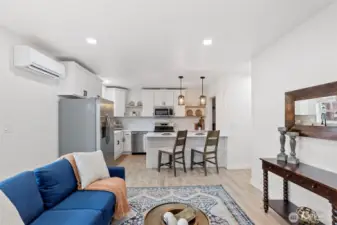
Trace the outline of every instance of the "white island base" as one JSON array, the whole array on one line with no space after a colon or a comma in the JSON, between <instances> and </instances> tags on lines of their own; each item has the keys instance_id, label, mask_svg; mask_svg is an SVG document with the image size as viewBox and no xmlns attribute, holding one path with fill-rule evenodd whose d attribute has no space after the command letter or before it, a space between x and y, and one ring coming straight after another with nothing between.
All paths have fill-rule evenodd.
<instances>
[{"instance_id":1,"label":"white island base","mask_svg":"<svg viewBox=\"0 0 337 225\"><path fill-rule=\"evenodd\" d=\"M172 133L171 135L163 135L163 133L149 133L144 136L144 145L146 153L146 168L158 168L158 151L163 148L171 147L173 148L176 138L176 133ZM199 132L188 132L185 150L185 155L186 169L190 168L191 162L191 148L199 147L203 148L205 144L206 137L206 133L203 135L195 135ZM220 134L218 149L218 163L219 167L225 167L226 169L227 163L227 149L226 147L227 137ZM202 154L195 154L195 162L202 162ZM163 154L162 159L162 163L168 162L169 158L167 154ZM207 167L215 167L215 165L207 162ZM176 163L176 167L183 167L183 164ZM193 167L199 167L201 166L195 165Z\"/></svg>"}]
</instances>

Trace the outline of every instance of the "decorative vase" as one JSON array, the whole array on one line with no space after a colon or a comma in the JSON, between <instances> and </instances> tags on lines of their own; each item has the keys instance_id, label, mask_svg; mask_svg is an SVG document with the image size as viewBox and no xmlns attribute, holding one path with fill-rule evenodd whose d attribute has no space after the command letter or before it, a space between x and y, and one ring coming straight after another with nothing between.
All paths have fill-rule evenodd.
<instances>
[{"instance_id":1,"label":"decorative vase","mask_svg":"<svg viewBox=\"0 0 337 225\"><path fill-rule=\"evenodd\" d=\"M288 132L286 133L290 138L290 145L291 151L287 161L290 164L296 165L299 164L299 160L296 156L296 137L300 135L299 134L298 132Z\"/></svg>"},{"instance_id":2,"label":"decorative vase","mask_svg":"<svg viewBox=\"0 0 337 225\"><path fill-rule=\"evenodd\" d=\"M299 207L296 212L298 216L300 224L308 224L312 225L317 224L320 222L317 214L315 211L307 207Z\"/></svg>"},{"instance_id":3,"label":"decorative vase","mask_svg":"<svg viewBox=\"0 0 337 225\"><path fill-rule=\"evenodd\" d=\"M288 156L285 152L285 143L286 139L285 135L287 131L286 127L279 127L278 130L280 133L280 143L281 145L280 152L277 156L277 160L279 161L283 161L286 162L288 157Z\"/></svg>"}]
</instances>

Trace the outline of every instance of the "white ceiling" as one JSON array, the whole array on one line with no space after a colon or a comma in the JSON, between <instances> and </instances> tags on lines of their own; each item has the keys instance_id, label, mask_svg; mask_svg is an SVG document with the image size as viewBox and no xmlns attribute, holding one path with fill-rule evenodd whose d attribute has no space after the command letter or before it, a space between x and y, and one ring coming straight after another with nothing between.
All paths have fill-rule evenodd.
<instances>
[{"instance_id":1,"label":"white ceiling","mask_svg":"<svg viewBox=\"0 0 337 225\"><path fill-rule=\"evenodd\" d=\"M112 81L111 85L119 85L129 87L138 85L145 86L178 86L179 82L177 76L181 75L185 76L185 86L194 86L200 84L199 76L205 75L209 83L216 77L231 72L240 72L238 65L242 65L250 59L252 55L261 51L280 37L333 1L334 0L118 0L0 0L0 26L4 26L30 39L33 43L49 49L55 56L74 58L85 64L103 77L107 77ZM85 38L94 37L99 43L95 46L87 45ZM204 38L209 38L213 39L213 45L209 47L201 45Z\"/></svg>"}]
</instances>

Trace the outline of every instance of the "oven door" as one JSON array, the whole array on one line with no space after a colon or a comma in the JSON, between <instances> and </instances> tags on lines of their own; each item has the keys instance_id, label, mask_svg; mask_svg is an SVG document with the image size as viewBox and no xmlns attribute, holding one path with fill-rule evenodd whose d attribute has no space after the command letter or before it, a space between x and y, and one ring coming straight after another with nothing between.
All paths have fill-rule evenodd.
<instances>
[{"instance_id":1,"label":"oven door","mask_svg":"<svg viewBox=\"0 0 337 225\"><path fill-rule=\"evenodd\" d=\"M169 109L167 108L154 108L154 115L157 116L169 116Z\"/></svg>"}]
</instances>

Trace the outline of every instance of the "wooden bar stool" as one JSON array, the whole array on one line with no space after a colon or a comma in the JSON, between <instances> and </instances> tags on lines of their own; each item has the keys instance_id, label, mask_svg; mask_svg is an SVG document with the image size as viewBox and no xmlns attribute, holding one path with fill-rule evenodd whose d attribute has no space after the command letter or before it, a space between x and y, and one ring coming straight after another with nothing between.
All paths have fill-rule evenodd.
<instances>
[{"instance_id":1,"label":"wooden bar stool","mask_svg":"<svg viewBox=\"0 0 337 225\"><path fill-rule=\"evenodd\" d=\"M217 173L219 174L218 162L217 155L218 145L220 132L219 130L217 131L208 131L204 147L202 148L197 148L191 149L191 170L193 170L193 165L200 165L204 167L205 176L207 176L207 167L206 163L208 162L216 165ZM200 162L194 162L194 155L196 154L201 154L203 158L204 159ZM214 162L209 160L214 159Z\"/></svg>"},{"instance_id":2,"label":"wooden bar stool","mask_svg":"<svg viewBox=\"0 0 337 225\"><path fill-rule=\"evenodd\" d=\"M186 174L185 155L185 148L187 136L187 130L185 131L178 131L174 146L171 148L169 147L160 149L158 153L158 172L160 172L161 165L162 166L169 166L171 169L173 164L174 173L174 176L176 176L176 165L174 164L178 163L183 164L184 171ZM169 156L169 162L167 163L161 163L162 159L162 154L168 154ZM182 162L177 160L182 159Z\"/></svg>"}]
</instances>

